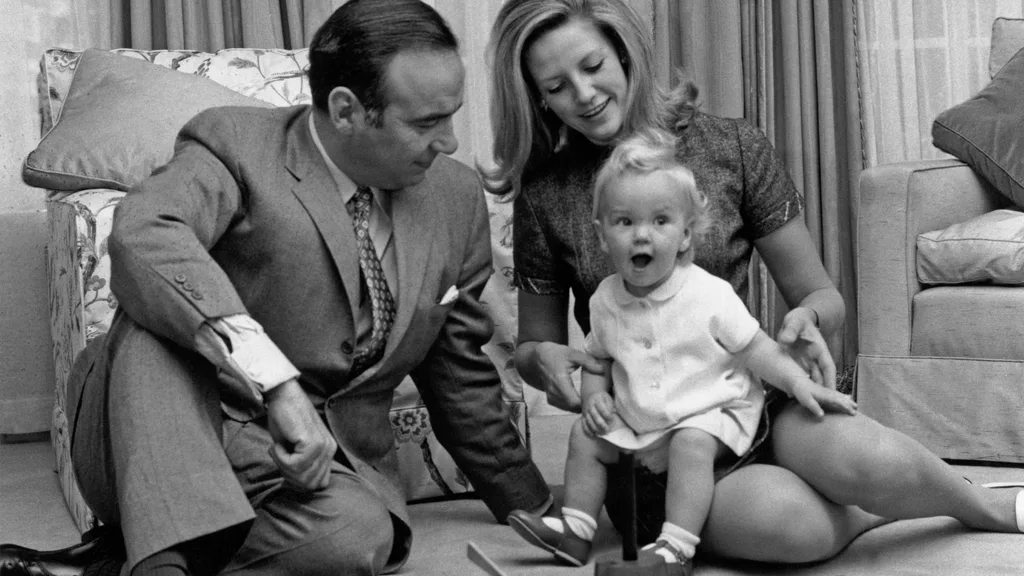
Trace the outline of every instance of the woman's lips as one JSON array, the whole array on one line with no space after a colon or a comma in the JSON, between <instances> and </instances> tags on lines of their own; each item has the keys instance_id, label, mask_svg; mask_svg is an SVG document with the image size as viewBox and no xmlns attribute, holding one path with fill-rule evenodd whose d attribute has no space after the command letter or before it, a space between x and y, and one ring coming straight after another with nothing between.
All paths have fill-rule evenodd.
<instances>
[{"instance_id":1,"label":"woman's lips","mask_svg":"<svg viewBox=\"0 0 1024 576\"><path fill-rule=\"evenodd\" d=\"M606 99L603 103L580 116L586 119L590 119L600 114L608 105L611 99Z\"/></svg>"}]
</instances>

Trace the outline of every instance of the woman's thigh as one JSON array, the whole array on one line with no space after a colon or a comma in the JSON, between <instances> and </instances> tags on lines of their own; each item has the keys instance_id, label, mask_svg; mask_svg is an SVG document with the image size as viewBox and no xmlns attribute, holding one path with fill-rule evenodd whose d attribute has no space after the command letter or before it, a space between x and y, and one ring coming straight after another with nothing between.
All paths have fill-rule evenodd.
<instances>
[{"instance_id":1,"label":"woman's thigh","mask_svg":"<svg viewBox=\"0 0 1024 576\"><path fill-rule=\"evenodd\" d=\"M701 550L722 557L769 562L795 563L822 560L834 556L862 532L885 521L854 507L843 506L828 500L793 472L779 466L764 464L753 464L741 468L716 483L712 506L702 536Z\"/></svg>"}]
</instances>

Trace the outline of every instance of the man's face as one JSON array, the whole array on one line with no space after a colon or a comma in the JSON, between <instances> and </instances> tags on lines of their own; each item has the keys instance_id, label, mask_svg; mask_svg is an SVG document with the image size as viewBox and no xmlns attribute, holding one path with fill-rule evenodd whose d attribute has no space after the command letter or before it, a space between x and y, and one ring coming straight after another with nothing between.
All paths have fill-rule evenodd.
<instances>
[{"instance_id":1,"label":"man's face","mask_svg":"<svg viewBox=\"0 0 1024 576\"><path fill-rule=\"evenodd\" d=\"M397 189L412 186L422 181L426 171L438 154L453 154L459 145L453 131L452 116L463 104L464 67L456 51L435 50L426 52L410 50L397 54L388 65L384 93L386 104L375 123L364 117L355 120L350 152L365 176L365 183L382 189Z\"/></svg>"}]
</instances>

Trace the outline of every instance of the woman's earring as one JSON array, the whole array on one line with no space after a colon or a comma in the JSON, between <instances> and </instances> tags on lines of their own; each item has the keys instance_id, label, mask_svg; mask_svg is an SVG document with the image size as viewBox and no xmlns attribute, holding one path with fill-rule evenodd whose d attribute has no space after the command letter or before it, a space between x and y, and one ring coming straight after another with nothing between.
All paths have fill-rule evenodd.
<instances>
[{"instance_id":1,"label":"woman's earring","mask_svg":"<svg viewBox=\"0 0 1024 576\"><path fill-rule=\"evenodd\" d=\"M541 99L539 103L542 110L547 111L548 109L548 105L545 99Z\"/></svg>"}]
</instances>

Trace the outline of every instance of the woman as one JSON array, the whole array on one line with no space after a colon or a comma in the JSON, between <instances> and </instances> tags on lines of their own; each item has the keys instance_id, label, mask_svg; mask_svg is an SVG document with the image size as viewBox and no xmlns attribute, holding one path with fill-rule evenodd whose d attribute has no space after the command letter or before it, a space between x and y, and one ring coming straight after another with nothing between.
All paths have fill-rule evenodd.
<instances>
[{"instance_id":1,"label":"woman","mask_svg":"<svg viewBox=\"0 0 1024 576\"><path fill-rule=\"evenodd\" d=\"M710 199L711 227L695 263L729 282L743 298L747 293L747 266L755 247L791 309L784 318L777 339L821 385L835 387L835 368L822 335L840 330L845 314L843 301L821 264L801 217L803 202L766 137L743 121L713 117L696 110L696 89L688 83L667 95L654 82L652 39L644 23L623 0L509 0L502 8L492 30L491 55L494 66L492 114L497 167L484 173L489 190L513 197L515 278L519 291L519 343L515 358L517 369L529 384L547 392L551 404L579 412L579 397L568 377L575 368L600 372L597 360L567 346L570 290L575 298L574 315L585 333L589 332L588 299L601 280L613 270L600 249L591 221L591 180L615 141L648 127L673 129L680 139L679 154ZM787 563L821 560L834 556L862 532L895 519L949 515L976 529L1011 532L1024 531L1024 496L971 484L919 443L864 416L830 414L819 420L786 398L774 395L766 404L763 430L748 453L718 470L712 507L701 537L703 552L734 558ZM640 501L639 537L642 544L656 537L663 521L664 476L640 469L638 495L655 494L655 499ZM621 526L622 503L613 497L622 492L611 488L606 502L612 521Z\"/></svg>"}]
</instances>

